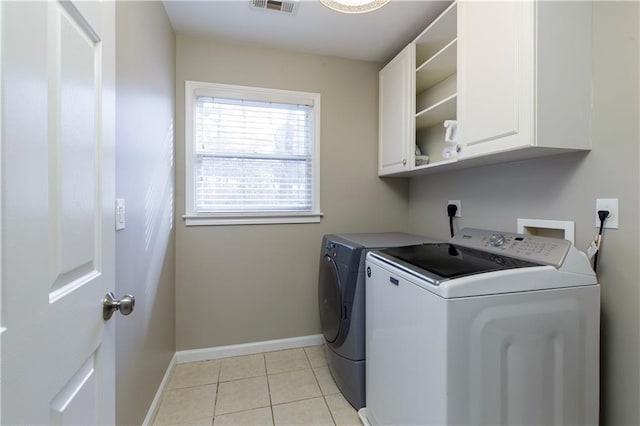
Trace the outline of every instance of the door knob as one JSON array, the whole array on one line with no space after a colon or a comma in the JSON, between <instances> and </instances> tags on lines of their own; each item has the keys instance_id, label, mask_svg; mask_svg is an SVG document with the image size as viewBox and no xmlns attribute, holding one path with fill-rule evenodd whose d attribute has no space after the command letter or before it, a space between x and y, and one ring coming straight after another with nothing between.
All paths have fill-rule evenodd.
<instances>
[{"instance_id":1,"label":"door knob","mask_svg":"<svg viewBox=\"0 0 640 426\"><path fill-rule=\"evenodd\" d=\"M119 311L123 315L128 315L132 313L134 309L135 305L135 297L132 295L127 295L123 296L120 300L115 299L115 296L113 292L108 292L103 299L103 316L104 320L109 320L112 316L115 311Z\"/></svg>"}]
</instances>

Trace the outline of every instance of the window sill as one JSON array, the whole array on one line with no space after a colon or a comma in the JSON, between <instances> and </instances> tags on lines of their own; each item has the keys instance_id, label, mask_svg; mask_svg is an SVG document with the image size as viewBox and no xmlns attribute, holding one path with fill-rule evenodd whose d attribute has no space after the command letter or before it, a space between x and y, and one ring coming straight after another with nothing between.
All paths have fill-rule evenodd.
<instances>
[{"instance_id":1,"label":"window sill","mask_svg":"<svg viewBox=\"0 0 640 426\"><path fill-rule=\"evenodd\" d=\"M183 216L186 226L208 226L231 225L248 225L271 224L288 224L311 223L319 223L324 213L302 213L298 214L294 213L289 214L283 213L275 214L246 214L224 215L187 215Z\"/></svg>"}]
</instances>

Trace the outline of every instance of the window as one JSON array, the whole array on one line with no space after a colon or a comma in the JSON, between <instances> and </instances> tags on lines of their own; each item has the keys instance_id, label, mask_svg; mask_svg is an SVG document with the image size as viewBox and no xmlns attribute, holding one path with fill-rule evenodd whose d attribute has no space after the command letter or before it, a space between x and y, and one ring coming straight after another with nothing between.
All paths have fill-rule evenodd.
<instances>
[{"instance_id":1,"label":"window","mask_svg":"<svg viewBox=\"0 0 640 426\"><path fill-rule=\"evenodd\" d=\"M319 204L319 148L320 94L215 84L187 81L185 87L185 163L186 225L211 225L319 222L321 216Z\"/></svg>"}]
</instances>

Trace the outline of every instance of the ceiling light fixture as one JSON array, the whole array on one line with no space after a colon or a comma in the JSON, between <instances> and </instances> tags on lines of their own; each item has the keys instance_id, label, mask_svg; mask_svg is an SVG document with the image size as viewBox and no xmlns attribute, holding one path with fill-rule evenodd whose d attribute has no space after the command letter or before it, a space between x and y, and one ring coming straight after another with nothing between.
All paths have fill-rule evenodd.
<instances>
[{"instance_id":1,"label":"ceiling light fixture","mask_svg":"<svg viewBox=\"0 0 640 426\"><path fill-rule=\"evenodd\" d=\"M391 0L319 0L322 4L329 8L339 12L352 14L369 12L378 9L387 4Z\"/></svg>"}]
</instances>

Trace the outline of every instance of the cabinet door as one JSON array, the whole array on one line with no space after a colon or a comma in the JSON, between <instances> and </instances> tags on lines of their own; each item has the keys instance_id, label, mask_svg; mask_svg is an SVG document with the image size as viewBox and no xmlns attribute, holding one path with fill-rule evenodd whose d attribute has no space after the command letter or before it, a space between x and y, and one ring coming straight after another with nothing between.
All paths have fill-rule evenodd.
<instances>
[{"instance_id":1,"label":"cabinet door","mask_svg":"<svg viewBox=\"0 0 640 426\"><path fill-rule=\"evenodd\" d=\"M470 1L458 3L458 117L460 141L462 145L461 157L473 157L501 152L533 144L534 65L533 56L535 3L530 1L476 2Z\"/></svg>"},{"instance_id":2,"label":"cabinet door","mask_svg":"<svg viewBox=\"0 0 640 426\"><path fill-rule=\"evenodd\" d=\"M380 71L379 78L379 168L378 172L380 176L408 170L412 163L410 156L414 151L415 141L415 45L411 43Z\"/></svg>"}]
</instances>

